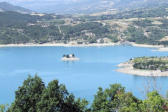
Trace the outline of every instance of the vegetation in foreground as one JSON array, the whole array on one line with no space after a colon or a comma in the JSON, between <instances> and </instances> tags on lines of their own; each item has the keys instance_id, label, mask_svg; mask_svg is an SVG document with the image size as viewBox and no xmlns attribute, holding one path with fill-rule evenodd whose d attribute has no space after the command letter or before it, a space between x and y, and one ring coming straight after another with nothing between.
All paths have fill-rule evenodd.
<instances>
[{"instance_id":1,"label":"vegetation in foreground","mask_svg":"<svg viewBox=\"0 0 168 112\"><path fill-rule=\"evenodd\" d=\"M163 72L168 71L168 57L140 57L136 58L130 61L133 62L133 67L137 69L150 70L159 70Z\"/></svg>"},{"instance_id":2,"label":"vegetation in foreground","mask_svg":"<svg viewBox=\"0 0 168 112\"><path fill-rule=\"evenodd\" d=\"M64 85L60 84L57 80L54 80L49 83L47 87L44 84L40 77L37 76L33 77L29 76L18 89L15 93L15 100L7 110L7 112L167 112L168 110L168 100L160 95L157 91L155 91L148 93L147 97L145 100L141 100L137 98L130 92L126 92L124 87L123 87L119 84L110 85L110 87L104 90L101 88L98 89L98 91L95 96L93 102L90 107L89 105L88 107L88 103L89 102L84 99L79 99L75 98L73 94L69 93ZM3 112L5 111L5 106L3 105L1 106L0 107L0 111Z\"/></svg>"}]
</instances>

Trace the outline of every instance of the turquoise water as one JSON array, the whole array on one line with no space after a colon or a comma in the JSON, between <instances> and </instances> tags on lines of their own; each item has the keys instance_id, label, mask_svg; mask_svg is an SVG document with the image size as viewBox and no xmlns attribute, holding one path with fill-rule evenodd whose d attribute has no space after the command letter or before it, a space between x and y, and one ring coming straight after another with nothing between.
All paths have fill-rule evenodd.
<instances>
[{"instance_id":1,"label":"turquoise water","mask_svg":"<svg viewBox=\"0 0 168 112\"><path fill-rule=\"evenodd\" d=\"M6 104L6 103L10 104L14 99L14 93L17 88L22 85L23 80L27 78L28 74L33 75L37 73L43 80L47 84L50 80L58 79L61 83L65 84L68 90L69 91L74 93L76 97L86 98L90 101L92 101L97 90L99 86L106 88L111 84L120 83L127 88L125 90L133 92L133 94L139 98L144 98L145 96L143 93L146 87L147 82L153 80L153 78L136 76L115 72L115 69L117 69L117 64L128 60L133 57L144 56L167 56L168 52L159 52L153 51L149 48L143 48L127 46L114 46L112 47L26 47L4 48L0 48L0 104ZM161 94L165 95L168 88L168 77L156 77L157 88L160 90ZM63 54L67 54L68 53L75 53L77 57L81 60L77 62L63 62L60 60Z\"/></svg>"}]
</instances>

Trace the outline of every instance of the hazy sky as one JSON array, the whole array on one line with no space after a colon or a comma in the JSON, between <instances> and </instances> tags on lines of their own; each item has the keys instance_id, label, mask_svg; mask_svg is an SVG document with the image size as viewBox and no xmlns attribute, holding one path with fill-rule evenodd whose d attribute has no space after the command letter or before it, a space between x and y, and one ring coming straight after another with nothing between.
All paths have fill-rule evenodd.
<instances>
[{"instance_id":1,"label":"hazy sky","mask_svg":"<svg viewBox=\"0 0 168 112\"><path fill-rule=\"evenodd\" d=\"M61 3L66 2L77 2L82 0L0 0L2 2L3 1L13 3L26 3L39 2L63 2Z\"/></svg>"}]
</instances>

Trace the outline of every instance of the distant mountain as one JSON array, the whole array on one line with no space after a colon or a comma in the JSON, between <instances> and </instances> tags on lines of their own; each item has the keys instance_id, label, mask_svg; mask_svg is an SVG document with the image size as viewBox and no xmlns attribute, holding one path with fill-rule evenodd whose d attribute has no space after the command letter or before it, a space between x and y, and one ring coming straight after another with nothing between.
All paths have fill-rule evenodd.
<instances>
[{"instance_id":1,"label":"distant mountain","mask_svg":"<svg viewBox=\"0 0 168 112\"><path fill-rule=\"evenodd\" d=\"M114 7L120 9L131 9L144 8L148 8L157 6L162 5L166 3L168 3L168 0L113 0L115 1L114 4L115 4ZM109 1L113 1L111 0L106 0Z\"/></svg>"},{"instance_id":2,"label":"distant mountain","mask_svg":"<svg viewBox=\"0 0 168 112\"><path fill-rule=\"evenodd\" d=\"M16 4L34 10L38 12L52 13L63 14L76 14L74 13L81 14L81 13L84 14L96 13L106 11L110 11L116 9L120 11L126 10L130 10L139 8L154 7L159 5L162 4L168 3L168 0L54 0L50 0L50 2L49 2L46 0L41 1L39 0L36 0L32 1L27 1L20 3Z\"/></svg>"},{"instance_id":3,"label":"distant mountain","mask_svg":"<svg viewBox=\"0 0 168 112\"><path fill-rule=\"evenodd\" d=\"M0 10L1 12L6 11L11 11L20 13L29 14L27 13L32 13L32 11L28 9L22 7L16 6L13 5L6 2L0 2Z\"/></svg>"}]
</instances>

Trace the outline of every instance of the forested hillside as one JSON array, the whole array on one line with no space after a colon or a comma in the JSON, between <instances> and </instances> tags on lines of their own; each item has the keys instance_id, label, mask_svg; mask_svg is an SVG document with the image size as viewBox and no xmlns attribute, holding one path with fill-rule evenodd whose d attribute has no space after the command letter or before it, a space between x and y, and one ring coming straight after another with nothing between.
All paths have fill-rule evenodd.
<instances>
[{"instance_id":1,"label":"forested hillside","mask_svg":"<svg viewBox=\"0 0 168 112\"><path fill-rule=\"evenodd\" d=\"M140 44L162 45L167 46L168 44L168 5L165 4L161 6L160 5L152 8L139 9L127 11L122 11L118 13L112 14L90 15L66 15L44 14L23 14L15 12L0 12L0 44L11 44L32 43L41 43L39 44L46 43L65 43L74 42L77 44L103 43L118 42L126 42L124 41L134 42Z\"/></svg>"}]
</instances>

